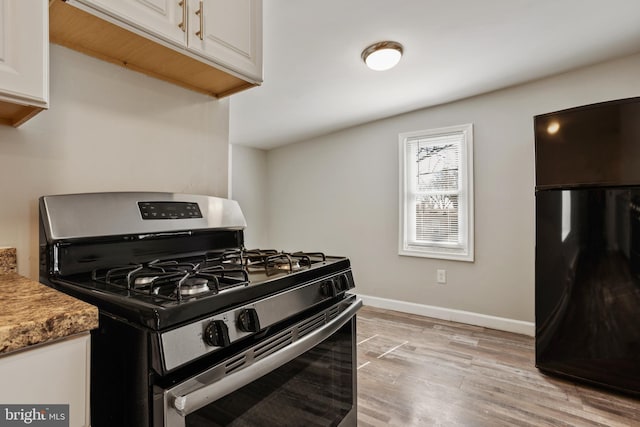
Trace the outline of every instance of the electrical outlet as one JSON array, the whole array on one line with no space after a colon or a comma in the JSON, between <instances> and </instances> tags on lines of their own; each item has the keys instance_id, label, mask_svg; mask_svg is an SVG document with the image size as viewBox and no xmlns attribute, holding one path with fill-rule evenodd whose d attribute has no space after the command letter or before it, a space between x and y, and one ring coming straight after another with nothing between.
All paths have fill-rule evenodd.
<instances>
[{"instance_id":1,"label":"electrical outlet","mask_svg":"<svg viewBox=\"0 0 640 427\"><path fill-rule=\"evenodd\" d=\"M437 283L442 284L446 284L446 270L442 269L437 269Z\"/></svg>"}]
</instances>

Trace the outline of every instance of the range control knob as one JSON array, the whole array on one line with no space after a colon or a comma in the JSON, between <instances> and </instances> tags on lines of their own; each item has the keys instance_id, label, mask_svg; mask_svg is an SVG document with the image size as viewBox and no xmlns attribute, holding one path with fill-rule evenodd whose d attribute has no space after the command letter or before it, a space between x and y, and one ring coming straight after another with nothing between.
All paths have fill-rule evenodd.
<instances>
[{"instance_id":1,"label":"range control knob","mask_svg":"<svg viewBox=\"0 0 640 427\"><path fill-rule=\"evenodd\" d=\"M336 286L336 282L332 279L328 279L321 284L321 293L323 296L330 297L335 297L338 293L337 287Z\"/></svg>"},{"instance_id":2,"label":"range control knob","mask_svg":"<svg viewBox=\"0 0 640 427\"><path fill-rule=\"evenodd\" d=\"M209 346L213 346L224 347L230 345L230 340L227 325L221 320L213 320L207 324L204 330L203 337L204 342Z\"/></svg>"},{"instance_id":3,"label":"range control knob","mask_svg":"<svg viewBox=\"0 0 640 427\"><path fill-rule=\"evenodd\" d=\"M346 275L341 275L338 279L339 286L338 284L339 290L346 291L350 289L350 287L349 281Z\"/></svg>"},{"instance_id":4,"label":"range control knob","mask_svg":"<svg viewBox=\"0 0 640 427\"><path fill-rule=\"evenodd\" d=\"M257 311L253 308L247 308L241 310L237 318L237 324L239 329L244 332L258 332L260 329L260 323Z\"/></svg>"}]
</instances>

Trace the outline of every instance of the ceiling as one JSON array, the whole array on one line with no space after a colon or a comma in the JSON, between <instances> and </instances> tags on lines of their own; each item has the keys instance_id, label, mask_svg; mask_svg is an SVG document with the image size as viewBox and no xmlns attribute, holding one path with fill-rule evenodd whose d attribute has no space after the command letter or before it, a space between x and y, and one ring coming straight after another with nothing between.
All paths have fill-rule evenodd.
<instances>
[{"instance_id":1,"label":"ceiling","mask_svg":"<svg viewBox=\"0 0 640 427\"><path fill-rule=\"evenodd\" d=\"M640 51L640 0L294 0L263 0L264 48L264 85L232 96L230 103L230 143L266 149L304 140L351 126L487 92ZM404 46L404 55L399 65L390 71L374 71L367 69L360 57L362 50L370 44L385 40L398 41Z\"/></svg>"}]
</instances>

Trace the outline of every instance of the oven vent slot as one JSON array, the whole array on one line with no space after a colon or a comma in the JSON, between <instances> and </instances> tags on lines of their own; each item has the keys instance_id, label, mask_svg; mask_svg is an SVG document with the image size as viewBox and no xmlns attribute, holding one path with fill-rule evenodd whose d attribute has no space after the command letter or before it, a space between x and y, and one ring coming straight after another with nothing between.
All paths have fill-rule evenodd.
<instances>
[{"instance_id":1,"label":"oven vent slot","mask_svg":"<svg viewBox=\"0 0 640 427\"><path fill-rule=\"evenodd\" d=\"M240 355L235 357L231 359L226 363L225 364L225 372L226 374L234 371L242 367L246 364L247 359L246 354L242 354Z\"/></svg>"},{"instance_id":2,"label":"oven vent slot","mask_svg":"<svg viewBox=\"0 0 640 427\"><path fill-rule=\"evenodd\" d=\"M291 331L286 331L286 333L277 336L259 346L255 347L253 350L253 359L256 360L260 359L284 347L285 347L293 342L293 336Z\"/></svg>"},{"instance_id":3,"label":"oven vent slot","mask_svg":"<svg viewBox=\"0 0 640 427\"><path fill-rule=\"evenodd\" d=\"M297 334L299 338L323 326L326 322L325 317L325 313L316 316L299 325L297 328Z\"/></svg>"},{"instance_id":4,"label":"oven vent slot","mask_svg":"<svg viewBox=\"0 0 640 427\"><path fill-rule=\"evenodd\" d=\"M337 317L340 312L340 310L338 306L331 308L327 313L329 320L333 319L333 318Z\"/></svg>"},{"instance_id":5,"label":"oven vent slot","mask_svg":"<svg viewBox=\"0 0 640 427\"><path fill-rule=\"evenodd\" d=\"M303 321L287 330L283 331L267 340L247 350L224 363L224 376L228 375L245 368L251 365L255 362L266 357L291 344L306 335L322 327L332 319L339 315L341 311L341 306L336 306ZM217 365L221 368L223 366Z\"/></svg>"}]
</instances>

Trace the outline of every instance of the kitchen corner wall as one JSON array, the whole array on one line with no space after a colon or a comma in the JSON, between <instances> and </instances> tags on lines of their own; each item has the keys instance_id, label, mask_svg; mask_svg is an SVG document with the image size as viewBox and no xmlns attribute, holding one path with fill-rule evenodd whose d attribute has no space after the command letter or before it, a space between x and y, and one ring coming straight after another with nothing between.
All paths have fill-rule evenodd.
<instances>
[{"instance_id":1,"label":"kitchen corner wall","mask_svg":"<svg viewBox=\"0 0 640 427\"><path fill-rule=\"evenodd\" d=\"M269 246L291 250L322 251L351 258L358 293L369 296L526 322L534 321L534 149L533 116L565 108L607 100L640 95L640 54L519 86L374 122L267 152L267 174L261 179L267 181ZM398 133L465 123L474 123L475 213L475 263L398 256ZM436 269L447 270L447 285L436 285ZM244 156L232 159L235 173L252 165L243 163ZM233 182L233 192L241 192L236 187L247 182ZM257 215L247 210L247 217Z\"/></svg>"},{"instance_id":2,"label":"kitchen corner wall","mask_svg":"<svg viewBox=\"0 0 640 427\"><path fill-rule=\"evenodd\" d=\"M245 242L245 248L265 248L269 246L267 235L268 222L267 166L267 152L263 150L250 148L237 145L232 145L231 150L232 154L231 179L232 186L230 197L239 203L244 214L248 225L244 232ZM232 165L238 165L237 169Z\"/></svg>"},{"instance_id":3,"label":"kitchen corner wall","mask_svg":"<svg viewBox=\"0 0 640 427\"><path fill-rule=\"evenodd\" d=\"M56 45L51 45L50 110L42 112L17 129L0 125L0 245L17 247L18 272L36 280L38 276L38 197L51 194L104 191L166 191L226 196L228 181L228 101L214 99L81 54Z\"/></svg>"}]
</instances>

